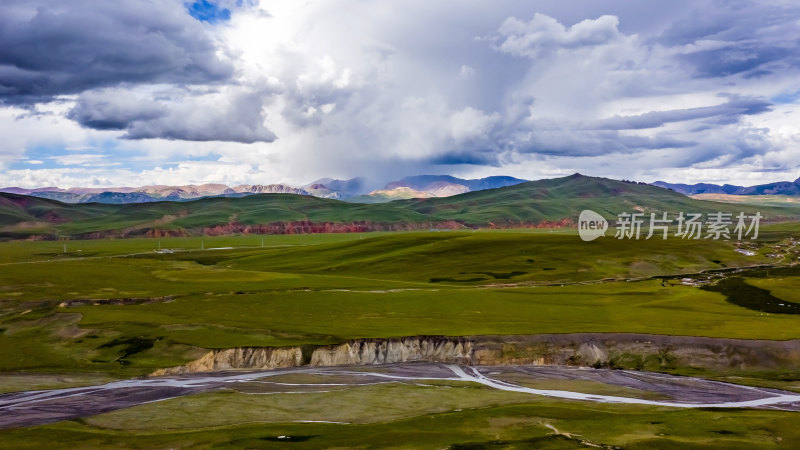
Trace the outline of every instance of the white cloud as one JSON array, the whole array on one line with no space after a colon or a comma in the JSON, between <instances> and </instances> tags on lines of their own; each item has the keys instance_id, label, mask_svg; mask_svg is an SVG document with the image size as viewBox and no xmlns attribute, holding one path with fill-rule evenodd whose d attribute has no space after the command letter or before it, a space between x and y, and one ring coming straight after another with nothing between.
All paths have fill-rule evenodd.
<instances>
[{"instance_id":1,"label":"white cloud","mask_svg":"<svg viewBox=\"0 0 800 450\"><path fill-rule=\"evenodd\" d=\"M64 117L66 109L62 103L43 104L32 111L12 107L0 108L0 134L3 138L0 147L0 168L5 167L26 157L27 152L41 148L60 148L74 146L82 146L89 140L110 138L109 133L93 132L81 129L78 125Z\"/></svg>"},{"instance_id":2,"label":"white cloud","mask_svg":"<svg viewBox=\"0 0 800 450\"><path fill-rule=\"evenodd\" d=\"M472 67L463 64L459 70L459 75L457 76L461 79L466 80L473 78L475 74L475 69Z\"/></svg>"},{"instance_id":3,"label":"white cloud","mask_svg":"<svg viewBox=\"0 0 800 450\"><path fill-rule=\"evenodd\" d=\"M526 22L511 16L503 22L498 30L496 49L517 56L537 58L548 52L563 48L572 49L597 46L607 44L623 37L618 28L619 20L616 16L604 15L596 19L586 19L567 28L554 18L544 14L536 13L531 20Z\"/></svg>"},{"instance_id":4,"label":"white cloud","mask_svg":"<svg viewBox=\"0 0 800 450\"><path fill-rule=\"evenodd\" d=\"M178 164L172 168L159 166L138 172L126 169L87 168L27 169L11 170L0 174L0 185L26 187L55 186L63 188L88 186L97 187L140 186L155 184L170 185L202 184L211 179L223 184L236 185L242 179L252 179L259 171L248 164L191 161Z\"/></svg>"},{"instance_id":5,"label":"white cloud","mask_svg":"<svg viewBox=\"0 0 800 450\"><path fill-rule=\"evenodd\" d=\"M204 182L258 183L281 182L301 184L322 176L392 178L428 172L467 174L509 174L525 178L575 172L621 177L722 176L730 166L730 176L768 177L797 169L799 111L791 105L749 111L747 107L800 91L798 57L789 44L797 37L797 11L786 5L741 1L742 9L721 11L711 0L665 3L642 9L626 2L574 5L544 0L520 3L509 0L462 2L324 0L307 4L279 0L240 7L231 1L231 21L224 24L189 26L203 33L200 55L213 43L215 58L178 67L203 67L204 78L180 71L181 83L161 76L134 80L124 71L122 83L100 84L37 106L34 112L10 106L0 107L0 167L42 166L3 172L6 184L67 183L134 184ZM728 103L731 98L750 99L746 106L707 114L709 108ZM53 163L85 164L81 171L49 166ZM80 155L104 154L104 159L78 161ZM617 126L596 126L616 116ZM227 78L219 74L223 66L231 66ZM184 18L169 17L171 22L185 24Z\"/></svg>"},{"instance_id":6,"label":"white cloud","mask_svg":"<svg viewBox=\"0 0 800 450\"><path fill-rule=\"evenodd\" d=\"M94 166L98 165L97 163L101 162L104 157L102 154L76 154L67 154L55 156L51 158L60 165L66 165L70 166L75 165L90 165Z\"/></svg>"},{"instance_id":7,"label":"white cloud","mask_svg":"<svg viewBox=\"0 0 800 450\"><path fill-rule=\"evenodd\" d=\"M228 86L218 89L189 90L174 88L153 89L149 88L140 90L115 88L87 92L78 97L77 104L69 113L69 117L85 126L98 129L122 130L121 139L164 139L194 141L220 141L249 143L258 142L270 142L276 139L275 134L266 127L263 110L265 102L269 101L272 94L269 87L247 87Z\"/></svg>"}]
</instances>

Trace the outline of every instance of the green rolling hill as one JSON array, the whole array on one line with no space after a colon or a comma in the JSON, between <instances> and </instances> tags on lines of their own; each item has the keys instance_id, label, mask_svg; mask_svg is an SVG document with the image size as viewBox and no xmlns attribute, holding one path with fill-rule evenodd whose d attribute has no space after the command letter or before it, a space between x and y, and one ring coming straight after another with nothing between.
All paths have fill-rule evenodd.
<instances>
[{"instance_id":1,"label":"green rolling hill","mask_svg":"<svg viewBox=\"0 0 800 450\"><path fill-rule=\"evenodd\" d=\"M727 204L693 199L667 189L644 184L576 175L566 177L535 181L502 188L471 192L451 197L401 200L380 204L362 204L290 194L265 194L236 198L216 197L187 202L160 202L116 205L110 204L67 204L56 201L13 194L0 194L0 237L7 239L24 238L40 238L51 239L61 237L84 238L252 233L274 234L423 229L430 227L446 228L473 227L561 226L574 224L581 209L591 209L610 219L623 212L711 212L718 211L754 213L758 210L770 220L800 218L800 207L774 207L770 205Z\"/></svg>"},{"instance_id":2,"label":"green rolling hill","mask_svg":"<svg viewBox=\"0 0 800 450\"><path fill-rule=\"evenodd\" d=\"M745 205L724 205L716 202L695 200L671 190L644 184L575 174L567 177L534 181L496 189L472 192L452 197L404 200L395 202L434 219L454 220L477 224L494 223L498 225L530 224L556 222L566 219L574 220L583 209L591 209L610 219L623 212L668 212L672 213L685 212L743 211L749 213L760 211L774 218L797 217L800 213L800 208L791 211Z\"/></svg>"}]
</instances>

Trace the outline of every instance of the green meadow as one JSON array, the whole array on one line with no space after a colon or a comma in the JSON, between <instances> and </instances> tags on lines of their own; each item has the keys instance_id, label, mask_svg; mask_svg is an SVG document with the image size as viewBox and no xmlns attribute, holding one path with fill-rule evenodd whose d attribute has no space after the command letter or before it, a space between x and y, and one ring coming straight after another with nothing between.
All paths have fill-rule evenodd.
<instances>
[{"instance_id":1,"label":"green meadow","mask_svg":"<svg viewBox=\"0 0 800 450\"><path fill-rule=\"evenodd\" d=\"M573 230L471 231L249 236L0 243L0 370L5 372L88 373L116 377L138 376L196 358L204 349L240 346L280 346L339 343L353 338L419 335L491 335L585 332L625 332L760 339L795 339L800 315L767 313L727 302L725 294L679 283L680 277L700 272L770 264L789 265L797 260L797 249L789 244L795 228L784 224L763 229L754 256L741 255L732 241L622 240L607 238L583 243ZM799 277L754 278L751 284L789 301L796 290Z\"/></svg>"},{"instance_id":2,"label":"green meadow","mask_svg":"<svg viewBox=\"0 0 800 450\"><path fill-rule=\"evenodd\" d=\"M28 428L0 431L4 443L15 448L270 448L397 448L508 449L523 448L578 449L584 448L677 449L707 448L716 449L793 448L800 444L800 431L796 426L796 413L758 410L694 410L557 401L529 396L521 397L474 386L446 387L421 387L406 385L394 385L386 387L366 387L351 391L322 394L246 395L231 391L178 398L99 415L91 418ZM347 423L296 422L315 418L355 420Z\"/></svg>"},{"instance_id":3,"label":"green meadow","mask_svg":"<svg viewBox=\"0 0 800 450\"><path fill-rule=\"evenodd\" d=\"M744 256L733 241L619 240L609 237L590 242L581 242L574 229L449 231L46 241L10 241L0 243L0 392L91 385L145 374L196 359L209 349L242 346L285 346L339 343L353 338L419 335L495 335L585 332L624 332L759 339L797 339L800 315L764 313L757 308L737 305L723 293L680 282L682 278L700 279L711 274L754 266L772 266L780 269L743 271L745 284L772 299L795 300L800 278L793 265L798 261L797 224L785 223L765 226L758 241L745 245L756 254ZM297 448L584 448L593 444L626 448L753 448L798 445L795 412L744 410L690 410L560 401L499 391L466 383L438 383L428 386L400 383L298 394L252 395L236 389L187 396L55 424L0 431L0 441L12 447L153 448L272 447L288 443ZM688 367L670 371L754 385L797 390L796 373L697 372ZM648 393L591 382L542 380L534 387L647 397Z\"/></svg>"}]
</instances>

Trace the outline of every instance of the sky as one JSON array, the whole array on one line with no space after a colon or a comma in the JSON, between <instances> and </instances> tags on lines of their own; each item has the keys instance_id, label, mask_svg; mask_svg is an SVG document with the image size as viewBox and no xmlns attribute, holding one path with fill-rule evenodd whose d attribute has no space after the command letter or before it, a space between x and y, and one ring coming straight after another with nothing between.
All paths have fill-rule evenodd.
<instances>
[{"instance_id":1,"label":"sky","mask_svg":"<svg viewBox=\"0 0 800 450\"><path fill-rule=\"evenodd\" d=\"M639 181L706 182L748 185L800 178L800 5L796 1L690 0L651 2L624 0L436 0L260 0L123 0L4 0L0 5L0 186L41 187L176 185L205 183L302 185L319 178L365 177L377 185L409 175L446 174L469 178L504 174L532 180L576 173Z\"/></svg>"}]
</instances>

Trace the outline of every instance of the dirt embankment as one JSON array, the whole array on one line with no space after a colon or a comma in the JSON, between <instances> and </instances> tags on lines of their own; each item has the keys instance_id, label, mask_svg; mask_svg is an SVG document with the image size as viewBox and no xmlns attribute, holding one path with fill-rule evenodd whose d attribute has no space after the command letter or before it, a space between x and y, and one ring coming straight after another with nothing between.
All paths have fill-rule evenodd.
<instances>
[{"instance_id":1,"label":"dirt embankment","mask_svg":"<svg viewBox=\"0 0 800 450\"><path fill-rule=\"evenodd\" d=\"M386 339L361 339L331 346L241 348L212 350L201 358L186 365L158 370L152 375L165 375L240 369L266 369L313 366L369 365L419 361L473 365L556 365L618 368L653 371L689 368L712 370L761 371L784 371L800 373L800 340L780 341L750 340L635 334L578 333L522 336L485 336L465 337L421 336Z\"/></svg>"},{"instance_id":2,"label":"dirt embankment","mask_svg":"<svg viewBox=\"0 0 800 450\"><path fill-rule=\"evenodd\" d=\"M298 347L243 347L229 349L213 350L198 359L183 366L161 369L153 373L153 376L222 371L234 369L270 369L294 367L302 366L302 350Z\"/></svg>"}]
</instances>

